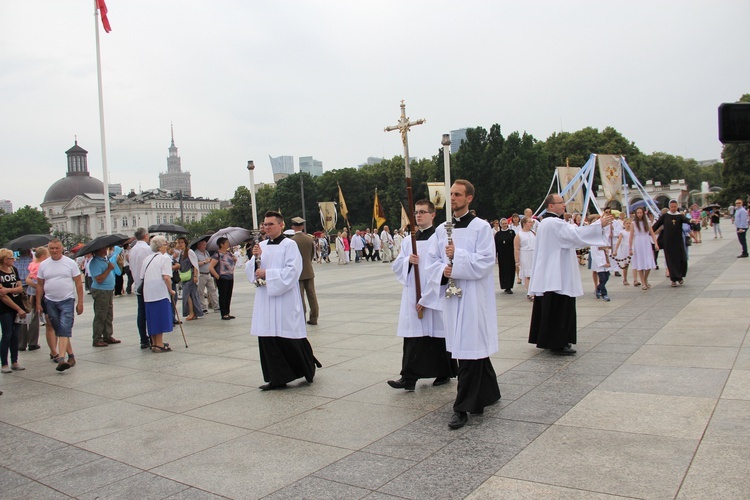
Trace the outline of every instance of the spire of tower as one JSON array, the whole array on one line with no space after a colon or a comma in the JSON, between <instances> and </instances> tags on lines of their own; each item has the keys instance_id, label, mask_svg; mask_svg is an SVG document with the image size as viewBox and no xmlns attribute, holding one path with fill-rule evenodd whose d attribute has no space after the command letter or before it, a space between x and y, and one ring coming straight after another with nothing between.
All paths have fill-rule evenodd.
<instances>
[{"instance_id":1,"label":"spire of tower","mask_svg":"<svg viewBox=\"0 0 750 500\"><path fill-rule=\"evenodd\" d=\"M174 137L173 124L174 123L170 122L171 134L171 144L174 148Z\"/></svg>"}]
</instances>

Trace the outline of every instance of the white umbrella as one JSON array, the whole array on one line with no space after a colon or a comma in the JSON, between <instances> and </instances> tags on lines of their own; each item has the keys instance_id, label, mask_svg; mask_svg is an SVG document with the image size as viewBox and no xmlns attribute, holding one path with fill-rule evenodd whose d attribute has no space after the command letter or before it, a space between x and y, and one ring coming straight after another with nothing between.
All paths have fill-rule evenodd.
<instances>
[{"instance_id":1,"label":"white umbrella","mask_svg":"<svg viewBox=\"0 0 750 500\"><path fill-rule=\"evenodd\" d=\"M221 237L228 238L230 246L236 246L252 238L252 231L238 227L228 227L219 230L210 237L207 244L207 251L214 251L218 250L217 240Z\"/></svg>"}]
</instances>

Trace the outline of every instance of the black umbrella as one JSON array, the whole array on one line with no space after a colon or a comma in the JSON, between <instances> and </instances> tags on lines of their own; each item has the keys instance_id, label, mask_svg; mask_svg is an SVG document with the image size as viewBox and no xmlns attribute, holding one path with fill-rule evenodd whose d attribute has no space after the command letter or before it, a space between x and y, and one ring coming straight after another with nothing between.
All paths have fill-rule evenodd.
<instances>
[{"instance_id":1,"label":"black umbrella","mask_svg":"<svg viewBox=\"0 0 750 500\"><path fill-rule=\"evenodd\" d=\"M710 211L712 210L719 209L722 207L718 204L710 204L702 208L703 211Z\"/></svg>"},{"instance_id":2,"label":"black umbrella","mask_svg":"<svg viewBox=\"0 0 750 500\"><path fill-rule=\"evenodd\" d=\"M213 234L205 234L196 239L190 244L190 248L194 250L195 250L198 244L202 241L208 241L212 235Z\"/></svg>"},{"instance_id":3,"label":"black umbrella","mask_svg":"<svg viewBox=\"0 0 750 500\"><path fill-rule=\"evenodd\" d=\"M112 246L122 246L132 238L121 234L113 234L111 235L106 235L98 237L83 246L76 254L76 256L80 256L95 252L104 248L108 248Z\"/></svg>"},{"instance_id":4,"label":"black umbrella","mask_svg":"<svg viewBox=\"0 0 750 500\"><path fill-rule=\"evenodd\" d=\"M148 228L149 233L163 233L186 234L190 233L183 226L172 224L156 224L158 225L153 225Z\"/></svg>"},{"instance_id":5,"label":"black umbrella","mask_svg":"<svg viewBox=\"0 0 750 500\"><path fill-rule=\"evenodd\" d=\"M19 251L19 250L35 248L39 246L43 246L50 242L54 238L47 234L30 234L8 241L5 245L5 247L13 251Z\"/></svg>"}]
</instances>

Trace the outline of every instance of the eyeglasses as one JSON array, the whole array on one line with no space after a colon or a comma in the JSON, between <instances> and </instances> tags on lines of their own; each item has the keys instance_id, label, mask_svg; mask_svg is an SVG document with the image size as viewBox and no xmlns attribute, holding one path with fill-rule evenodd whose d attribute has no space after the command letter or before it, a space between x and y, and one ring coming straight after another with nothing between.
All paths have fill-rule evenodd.
<instances>
[{"instance_id":1,"label":"eyeglasses","mask_svg":"<svg viewBox=\"0 0 750 500\"><path fill-rule=\"evenodd\" d=\"M428 211L422 210L418 210L414 212L416 216L417 215L423 215L431 213L433 213Z\"/></svg>"}]
</instances>

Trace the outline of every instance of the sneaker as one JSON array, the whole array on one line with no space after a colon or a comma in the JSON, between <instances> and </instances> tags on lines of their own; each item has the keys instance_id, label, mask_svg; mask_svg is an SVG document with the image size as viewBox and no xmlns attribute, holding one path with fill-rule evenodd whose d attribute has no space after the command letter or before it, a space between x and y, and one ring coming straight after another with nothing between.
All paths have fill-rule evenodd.
<instances>
[{"instance_id":1,"label":"sneaker","mask_svg":"<svg viewBox=\"0 0 750 500\"><path fill-rule=\"evenodd\" d=\"M596 293L595 291L596 299L600 299L601 298L601 294L597 289Z\"/></svg>"},{"instance_id":2,"label":"sneaker","mask_svg":"<svg viewBox=\"0 0 750 500\"><path fill-rule=\"evenodd\" d=\"M10 373L12 372L11 368L7 365L5 365L0 368L0 373Z\"/></svg>"},{"instance_id":3,"label":"sneaker","mask_svg":"<svg viewBox=\"0 0 750 500\"><path fill-rule=\"evenodd\" d=\"M602 295L602 299L607 302L611 301L610 300L610 298L606 295Z\"/></svg>"},{"instance_id":4,"label":"sneaker","mask_svg":"<svg viewBox=\"0 0 750 500\"><path fill-rule=\"evenodd\" d=\"M14 371L22 371L26 369L26 368L22 366L18 363L12 363L11 365L11 369Z\"/></svg>"}]
</instances>

